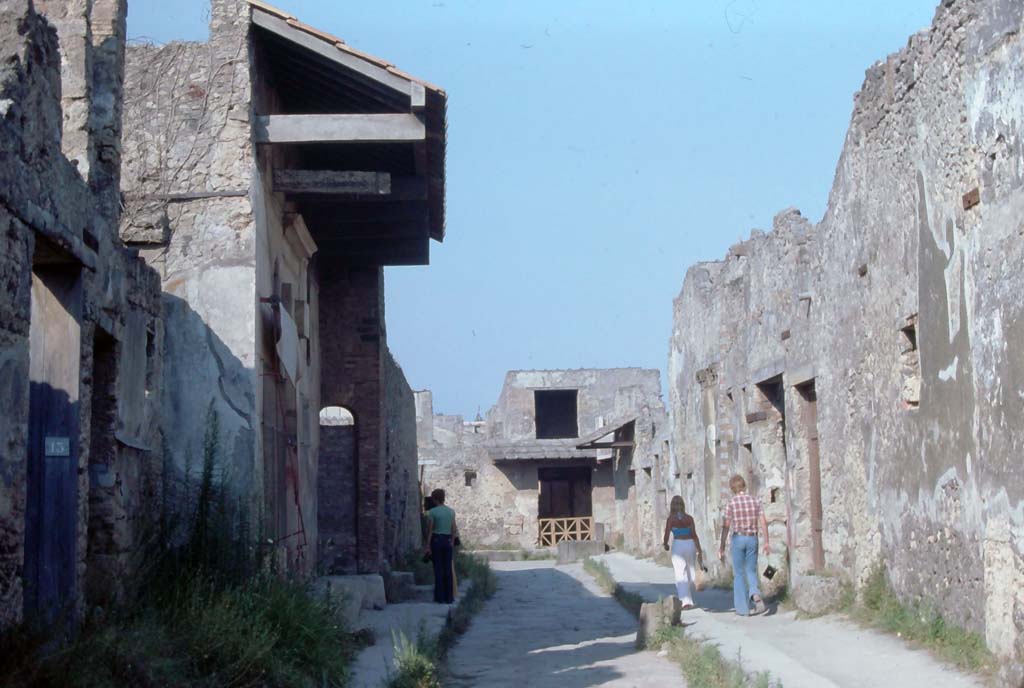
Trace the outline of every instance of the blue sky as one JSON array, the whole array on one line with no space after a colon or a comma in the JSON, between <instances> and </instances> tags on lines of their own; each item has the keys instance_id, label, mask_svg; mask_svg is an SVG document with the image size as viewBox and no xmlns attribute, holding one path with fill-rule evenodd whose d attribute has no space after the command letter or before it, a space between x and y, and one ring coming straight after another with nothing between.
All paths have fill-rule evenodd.
<instances>
[{"instance_id":1,"label":"blue sky","mask_svg":"<svg viewBox=\"0 0 1024 688\"><path fill-rule=\"evenodd\" d=\"M414 389L432 388L437 411L472 415L496 402L505 373L509 369L637 366L666 369L673 300L691 263L719 258L753 228L767 229L778 210L794 205L815 222L822 217L850 116L853 97L869 65L904 46L909 36L929 25L937 0L726 0L643 2L563 0L346 0L276 0L284 10L449 91L447 239L432 246L431 266L387 269L387 325L390 344ZM131 0L128 31L132 38L205 40L208 9L205 0Z\"/></svg>"}]
</instances>

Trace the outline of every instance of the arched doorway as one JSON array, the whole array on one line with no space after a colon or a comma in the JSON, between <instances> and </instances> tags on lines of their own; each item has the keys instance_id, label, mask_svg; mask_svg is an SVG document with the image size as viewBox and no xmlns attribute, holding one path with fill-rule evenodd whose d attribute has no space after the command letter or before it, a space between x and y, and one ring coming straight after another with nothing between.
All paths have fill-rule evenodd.
<instances>
[{"instance_id":1,"label":"arched doorway","mask_svg":"<svg viewBox=\"0 0 1024 688\"><path fill-rule=\"evenodd\" d=\"M341 406L328 406L321 409L319 416L320 434L317 485L318 500L317 511L319 567L326 574L355 574L358 567L358 430L357 416L349 409Z\"/></svg>"}]
</instances>

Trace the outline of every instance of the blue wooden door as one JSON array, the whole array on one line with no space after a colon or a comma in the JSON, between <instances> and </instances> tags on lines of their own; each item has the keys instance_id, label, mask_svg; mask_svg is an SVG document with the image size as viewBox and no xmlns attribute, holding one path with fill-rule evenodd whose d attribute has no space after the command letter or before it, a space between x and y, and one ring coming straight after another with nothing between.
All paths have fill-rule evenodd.
<instances>
[{"instance_id":1,"label":"blue wooden door","mask_svg":"<svg viewBox=\"0 0 1024 688\"><path fill-rule=\"evenodd\" d=\"M30 338L30 394L24 570L26 618L54 624L69 615L74 606L77 571L79 426L81 280L79 269L63 265L37 267L33 272Z\"/></svg>"}]
</instances>

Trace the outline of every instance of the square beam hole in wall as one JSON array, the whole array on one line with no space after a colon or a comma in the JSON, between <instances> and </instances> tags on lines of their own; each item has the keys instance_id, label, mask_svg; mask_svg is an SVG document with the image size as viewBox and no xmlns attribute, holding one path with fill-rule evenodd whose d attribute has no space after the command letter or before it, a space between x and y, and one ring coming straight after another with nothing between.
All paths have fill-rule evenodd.
<instances>
[{"instance_id":1,"label":"square beam hole in wall","mask_svg":"<svg viewBox=\"0 0 1024 688\"><path fill-rule=\"evenodd\" d=\"M478 479L478 475L476 471L468 471L468 470L464 472L465 486L470 487L475 487Z\"/></svg>"},{"instance_id":2,"label":"square beam hole in wall","mask_svg":"<svg viewBox=\"0 0 1024 688\"><path fill-rule=\"evenodd\" d=\"M577 406L578 390L535 390L535 423L537 439L549 439L578 438Z\"/></svg>"},{"instance_id":3,"label":"square beam hole in wall","mask_svg":"<svg viewBox=\"0 0 1024 688\"><path fill-rule=\"evenodd\" d=\"M900 358L902 382L901 397L905 408L913 410L919 409L922 379L920 355L916 327L916 317L910 317L910 323L905 327L901 328L900 345Z\"/></svg>"}]
</instances>

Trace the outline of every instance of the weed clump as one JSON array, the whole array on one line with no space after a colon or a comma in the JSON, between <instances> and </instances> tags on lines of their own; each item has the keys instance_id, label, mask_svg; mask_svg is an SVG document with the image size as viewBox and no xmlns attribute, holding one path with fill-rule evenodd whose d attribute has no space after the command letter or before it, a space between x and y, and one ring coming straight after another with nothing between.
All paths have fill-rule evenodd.
<instances>
[{"instance_id":1,"label":"weed clump","mask_svg":"<svg viewBox=\"0 0 1024 688\"><path fill-rule=\"evenodd\" d=\"M983 672L990 671L996 666L996 660L988 649L982 636L963 629L949 623L933 608L921 603L907 605L901 602L888 581L884 567L880 565L872 570L861 589L860 603L852 606L849 613L855 619L866 625L894 634L906 640L926 647L942 659L964 669Z\"/></svg>"},{"instance_id":2,"label":"weed clump","mask_svg":"<svg viewBox=\"0 0 1024 688\"><path fill-rule=\"evenodd\" d=\"M220 433L217 413L212 403L208 411L199 480L192 481L190 460L180 484L173 484L165 474L162 503L166 507L157 522L144 561L155 562L141 572L139 590L134 606L88 617L69 643L55 643L52 630L24 626L0 636L0 673L11 688L148 686L174 688L211 688L218 686L301 688L341 688L348 681L349 663L359 644L343 625L336 602L315 593L308 584L276 574L265 538L253 538L249 515L228 494L220 461Z\"/></svg>"}]
</instances>

